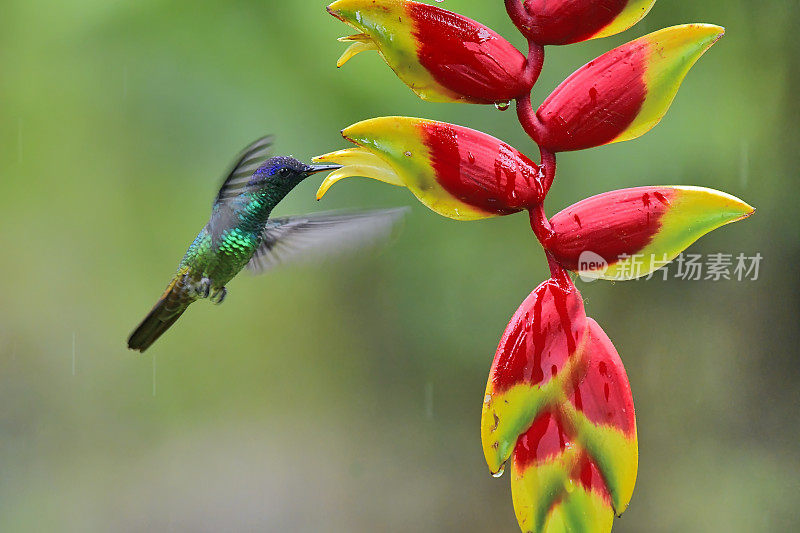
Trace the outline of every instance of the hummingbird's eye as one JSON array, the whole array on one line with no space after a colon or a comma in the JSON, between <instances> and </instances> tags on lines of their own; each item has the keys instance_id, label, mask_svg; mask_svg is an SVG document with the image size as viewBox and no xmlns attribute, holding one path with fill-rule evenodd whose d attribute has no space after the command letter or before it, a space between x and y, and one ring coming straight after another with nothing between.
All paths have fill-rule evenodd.
<instances>
[{"instance_id":1,"label":"hummingbird's eye","mask_svg":"<svg viewBox=\"0 0 800 533\"><path fill-rule=\"evenodd\" d=\"M278 175L282 178L287 178L289 177L291 172L290 169L286 168L281 168L278 173Z\"/></svg>"}]
</instances>

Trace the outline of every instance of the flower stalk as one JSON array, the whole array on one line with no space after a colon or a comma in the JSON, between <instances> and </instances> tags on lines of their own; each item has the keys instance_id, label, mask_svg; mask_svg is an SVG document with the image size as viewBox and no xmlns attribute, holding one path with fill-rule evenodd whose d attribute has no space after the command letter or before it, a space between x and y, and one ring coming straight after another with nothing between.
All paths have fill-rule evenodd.
<instances>
[{"instance_id":1,"label":"flower stalk","mask_svg":"<svg viewBox=\"0 0 800 533\"><path fill-rule=\"evenodd\" d=\"M316 196L321 199L335 182L358 175L408 189L421 203L442 216L464 222L528 211L530 225L545 254L551 276L520 305L503 334L490 370L481 418L481 439L488 467L496 476L509 463L514 509L522 531L610 531L615 517L626 509L634 489L638 463L636 423L631 388L619 354L600 326L585 314L584 303L568 272L601 279L628 280L650 273L672 259L707 232L750 216L755 209L736 197L709 188L678 186L637 187L604 193L578 202L549 219L543 205L556 177L556 153L586 149L636 138L653 128L664 117L690 67L725 33L722 27L706 24L686 24L660 30L615 48L577 69L534 110L531 92L543 68L546 45L563 45L612 35L630 28L647 14L656 0L504 0L507 14L529 43L526 57L488 26L438 7L407 0L337 0L327 10L358 33L339 40L351 44L336 64L341 67L360 52L376 51L403 82L424 101L493 104L502 109L514 100L519 124L540 150L540 163L535 163L519 150L487 134L461 126L412 117L382 117L359 122L341 132L355 146L320 156L315 161L342 165L324 180ZM648 256L639 272L629 268L631 256ZM588 253L594 261L581 260Z\"/></svg>"}]
</instances>

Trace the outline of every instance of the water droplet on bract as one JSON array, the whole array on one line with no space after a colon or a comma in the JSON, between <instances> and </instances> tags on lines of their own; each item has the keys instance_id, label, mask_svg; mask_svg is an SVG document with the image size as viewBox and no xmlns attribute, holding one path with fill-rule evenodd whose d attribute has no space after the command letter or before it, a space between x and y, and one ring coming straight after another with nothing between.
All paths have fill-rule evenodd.
<instances>
[{"instance_id":1,"label":"water droplet on bract","mask_svg":"<svg viewBox=\"0 0 800 533\"><path fill-rule=\"evenodd\" d=\"M479 44L483 43L492 39L492 35L487 28L481 28L478 32L477 37L477 41Z\"/></svg>"},{"instance_id":2,"label":"water droplet on bract","mask_svg":"<svg viewBox=\"0 0 800 533\"><path fill-rule=\"evenodd\" d=\"M411 157L412 156L412 152L408 151L407 151L403 154L407 157Z\"/></svg>"},{"instance_id":3,"label":"water droplet on bract","mask_svg":"<svg viewBox=\"0 0 800 533\"><path fill-rule=\"evenodd\" d=\"M493 477L496 478L500 478L504 473L505 466L501 466L501 467L497 472L492 474Z\"/></svg>"},{"instance_id":4,"label":"water droplet on bract","mask_svg":"<svg viewBox=\"0 0 800 533\"><path fill-rule=\"evenodd\" d=\"M495 106L499 111L504 111L508 110L510 106L510 102L508 101L503 101L499 102L495 102Z\"/></svg>"}]
</instances>

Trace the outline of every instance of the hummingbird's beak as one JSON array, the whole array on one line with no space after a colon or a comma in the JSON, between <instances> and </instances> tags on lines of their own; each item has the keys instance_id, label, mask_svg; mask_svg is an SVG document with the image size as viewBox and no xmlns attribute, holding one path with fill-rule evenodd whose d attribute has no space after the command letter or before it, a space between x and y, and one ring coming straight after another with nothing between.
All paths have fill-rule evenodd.
<instances>
[{"instance_id":1,"label":"hummingbird's beak","mask_svg":"<svg viewBox=\"0 0 800 533\"><path fill-rule=\"evenodd\" d=\"M304 173L307 176L318 173L323 172L331 172L337 170L342 167L342 165L334 164L311 164L313 165L308 165Z\"/></svg>"}]
</instances>

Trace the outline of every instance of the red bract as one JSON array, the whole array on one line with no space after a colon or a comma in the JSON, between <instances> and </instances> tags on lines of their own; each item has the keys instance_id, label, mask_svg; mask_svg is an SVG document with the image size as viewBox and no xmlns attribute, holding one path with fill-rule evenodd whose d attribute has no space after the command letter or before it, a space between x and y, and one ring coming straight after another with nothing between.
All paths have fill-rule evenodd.
<instances>
[{"instance_id":1,"label":"red bract","mask_svg":"<svg viewBox=\"0 0 800 533\"><path fill-rule=\"evenodd\" d=\"M340 164L344 167L332 172L321 186L317 195L320 199L334 183L346 177L364 176L407 188L425 205L441 215L460 220L472 220L513 213L536 206L542 201L544 193L538 166L524 155L509 145L489 135L469 128L436 121L407 117L381 117L357 123L343 130L342 135L359 147L320 156L314 161Z\"/></svg>"},{"instance_id":2,"label":"red bract","mask_svg":"<svg viewBox=\"0 0 800 533\"><path fill-rule=\"evenodd\" d=\"M437 7L412 1L396 0L339 0L328 7L329 12L361 33L345 38L353 43L338 62L339 67L360 51L377 50L400 78L423 99L434 101L456 101L485 104L507 102L529 92L535 80L534 74L526 68L526 58L511 44L491 29L471 19Z\"/></svg>"},{"instance_id":3,"label":"red bract","mask_svg":"<svg viewBox=\"0 0 800 533\"><path fill-rule=\"evenodd\" d=\"M521 381L535 386L543 381L548 381L557 373L580 342L586 327L586 319L583 303L571 286L565 286L554 280L549 280L538 287L523 303L512 319L500 342L491 376L492 387L498 391L505 391Z\"/></svg>"},{"instance_id":4,"label":"red bract","mask_svg":"<svg viewBox=\"0 0 800 533\"><path fill-rule=\"evenodd\" d=\"M326 177L317 194L320 199L333 183L350 176L364 176L409 189L424 205L444 216L464 221L528 211L534 233L544 247L552 277L534 290L513 316L502 337L492 365L483 404L481 438L487 465L496 476L509 464L514 506L520 527L527 532L582 531L597 533L610 532L614 517L625 510L634 490L638 461L636 423L629 381L616 349L598 324L586 316L582 299L565 268L593 278L624 280L643 276L666 264L701 236L718 227L751 215L753 208L729 194L697 187L670 186L623 189L588 198L547 219L543 203L556 173L556 152L584 149L639 137L661 121L690 67L724 32L718 25L690 24L664 29L618 47L578 69L534 111L529 94L542 66L545 45L570 43L615 34L637 23L656 0L504 0L508 13L529 41L528 60L495 32L466 17L432 6L406 0L337 0L328 11L361 33L342 39L353 43L339 60L339 66L361 51L377 50L398 76L424 100L499 104L515 99L520 125L539 146L542 159L539 166L512 147L482 132L441 122L405 117L386 117L364 121L343 130L344 137L358 146L316 158L343 166Z\"/></svg>"},{"instance_id":5,"label":"red bract","mask_svg":"<svg viewBox=\"0 0 800 533\"><path fill-rule=\"evenodd\" d=\"M703 235L726 224L745 218L753 213L754 209L736 197L710 189L696 187L658 186L626 189L601 194L577 203L554 216L551 221L553 236L546 242L546 247L555 259L567 269L580 272L582 276L618 280L634 279L648 274L665 265Z\"/></svg>"},{"instance_id":6,"label":"red bract","mask_svg":"<svg viewBox=\"0 0 800 533\"><path fill-rule=\"evenodd\" d=\"M522 529L529 531L556 529L565 516L580 517L569 530L609 529L614 515L624 511L632 494L637 470L636 424L630 387L621 361L611 342L596 322L586 317L581 296L569 280L551 280L539 286L522 304L510 322L499 345L490 373L482 413L482 441L487 462L493 472L499 472L506 461L511 459L511 479L515 510Z\"/></svg>"},{"instance_id":7,"label":"red bract","mask_svg":"<svg viewBox=\"0 0 800 533\"><path fill-rule=\"evenodd\" d=\"M567 78L542 104L536 114L540 124L535 127L536 142L552 152L579 150L635 138L648 131L659 122L668 109L681 83L693 64L725 31L714 25L692 24L664 29L621 46L591 61Z\"/></svg>"},{"instance_id":8,"label":"red bract","mask_svg":"<svg viewBox=\"0 0 800 533\"><path fill-rule=\"evenodd\" d=\"M490 104L512 100L531 90L534 81L526 72L526 59L516 48L494 31L475 21L452 12L425 4L408 2L408 13L417 25L414 34L419 43L418 58L420 62L440 84L472 101Z\"/></svg>"},{"instance_id":9,"label":"red bract","mask_svg":"<svg viewBox=\"0 0 800 533\"><path fill-rule=\"evenodd\" d=\"M562 45L610 35L623 31L642 19L654 4L655 0L525 0L520 27L525 36L540 45Z\"/></svg>"}]
</instances>

